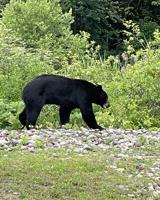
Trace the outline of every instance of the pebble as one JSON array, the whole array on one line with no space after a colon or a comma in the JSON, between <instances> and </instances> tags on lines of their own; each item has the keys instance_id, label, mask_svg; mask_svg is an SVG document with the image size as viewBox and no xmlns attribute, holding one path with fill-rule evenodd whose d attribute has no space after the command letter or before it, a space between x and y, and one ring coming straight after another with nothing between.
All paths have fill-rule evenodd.
<instances>
[{"instance_id":1,"label":"pebble","mask_svg":"<svg viewBox=\"0 0 160 200\"><path fill-rule=\"evenodd\" d=\"M4 139L0 139L0 147L2 147L6 145L8 143L5 138Z\"/></svg>"}]
</instances>

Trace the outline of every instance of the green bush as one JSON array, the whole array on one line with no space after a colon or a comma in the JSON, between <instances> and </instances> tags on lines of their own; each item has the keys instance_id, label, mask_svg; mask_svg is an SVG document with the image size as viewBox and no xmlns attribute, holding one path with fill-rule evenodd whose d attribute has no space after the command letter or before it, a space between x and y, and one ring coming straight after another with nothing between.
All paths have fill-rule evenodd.
<instances>
[{"instance_id":1,"label":"green bush","mask_svg":"<svg viewBox=\"0 0 160 200\"><path fill-rule=\"evenodd\" d=\"M57 69L59 69L83 58L88 59L91 57L87 55L94 54L94 48L93 50L94 43L88 43L89 34L83 32L79 35L73 35L70 29L71 23L73 22L73 18L70 12L66 13L62 13L61 6L60 8L59 0L50 1L46 0L30 0L26 1L16 0L12 0L10 4L8 4L3 12L3 16L2 21L8 29L12 30L12 32L24 42L26 48L29 49L29 48L40 51L43 59L49 57L49 64L53 66Z\"/></svg>"},{"instance_id":2,"label":"green bush","mask_svg":"<svg viewBox=\"0 0 160 200\"><path fill-rule=\"evenodd\" d=\"M18 114L21 110L23 106L23 103L21 102L13 102L9 103L8 101L4 99L0 99L0 128L18 128L20 127L20 123L18 119Z\"/></svg>"},{"instance_id":3,"label":"green bush","mask_svg":"<svg viewBox=\"0 0 160 200\"><path fill-rule=\"evenodd\" d=\"M13 49L12 47L8 46L8 49L2 48L0 48L0 83L1 87L0 94L1 98L4 98L9 100L10 101L16 101L20 99L21 95L22 89L27 82L39 74L43 73L54 72L54 69L48 66L46 63L42 62L38 56L37 57L23 51L23 49L14 47L16 48Z\"/></svg>"},{"instance_id":4,"label":"green bush","mask_svg":"<svg viewBox=\"0 0 160 200\"><path fill-rule=\"evenodd\" d=\"M160 54L159 50L155 51L148 49L143 55L145 58L141 61L137 62L134 66L130 66L121 74L117 75L114 80L110 82L108 90L110 94L112 107L110 108L111 116L106 113L99 118L103 120L105 125L116 127L120 127L136 129L141 128L156 128L156 127L160 128L160 118L157 116L160 116L160 89L159 91L160 85L160 59L159 61Z\"/></svg>"},{"instance_id":5,"label":"green bush","mask_svg":"<svg viewBox=\"0 0 160 200\"><path fill-rule=\"evenodd\" d=\"M50 47L57 46L62 36L66 36L66 34L70 34L69 26L72 21L71 13L67 13L63 14L62 13L61 9L57 0L51 2L47 0L30 0L26 1L20 0L12 0L10 4L7 5L3 13L3 23L7 25L7 27L15 32L17 36L20 36L25 43L29 46L34 47L44 46L45 45Z\"/></svg>"}]
</instances>

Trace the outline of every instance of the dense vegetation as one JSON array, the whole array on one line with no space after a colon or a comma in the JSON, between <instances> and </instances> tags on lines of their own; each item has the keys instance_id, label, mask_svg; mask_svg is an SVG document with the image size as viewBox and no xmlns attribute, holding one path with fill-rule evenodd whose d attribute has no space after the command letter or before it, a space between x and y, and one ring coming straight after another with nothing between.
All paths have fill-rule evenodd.
<instances>
[{"instance_id":1,"label":"dense vegetation","mask_svg":"<svg viewBox=\"0 0 160 200\"><path fill-rule=\"evenodd\" d=\"M72 24L72 28L75 34L79 32L79 31L84 30L91 34L91 39L97 41L97 43L101 45L102 49L102 52L111 53L119 53L124 50L123 41L126 38L123 30L125 29L125 21L130 20L136 22L139 26L141 31L141 35L150 41L151 35L155 29L160 26L160 2L151 0L129 0L131 1L121 0L114 1L112 0L89 0L91 1L83 0L61 0L62 7L64 11L69 10L71 7L73 10L73 15L75 19L74 23Z\"/></svg>"},{"instance_id":2,"label":"dense vegetation","mask_svg":"<svg viewBox=\"0 0 160 200\"><path fill-rule=\"evenodd\" d=\"M72 0L26 0L28 1L16 0L8 1L2 0L0 3L1 14L0 27L0 121L0 128L19 128L18 114L22 110L23 106L21 99L21 91L26 82L38 74L47 73L61 74L67 76L77 78L82 78L97 83L102 84L104 88L109 94L111 106L108 110L103 110L96 105L94 108L97 118L100 124L107 127L119 127L136 129L141 128L155 129L160 128L160 33L158 29L160 25L160 1L129 1L112 1L102 0L98 1L94 0L90 1L80 0L76 1ZM39 120L39 124L41 124L45 127L58 127L58 121L57 109L54 105L51 113L51 108L46 106ZM77 111L73 114L69 127L73 126L78 128L82 125L81 114Z\"/></svg>"}]
</instances>

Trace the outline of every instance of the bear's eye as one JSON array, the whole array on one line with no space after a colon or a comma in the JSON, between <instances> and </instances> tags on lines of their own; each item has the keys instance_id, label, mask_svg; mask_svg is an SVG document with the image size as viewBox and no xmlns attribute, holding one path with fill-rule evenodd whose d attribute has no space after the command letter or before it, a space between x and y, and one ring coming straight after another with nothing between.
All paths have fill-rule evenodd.
<instances>
[{"instance_id":1,"label":"bear's eye","mask_svg":"<svg viewBox=\"0 0 160 200\"><path fill-rule=\"evenodd\" d=\"M100 98L108 100L107 99L107 95L105 93L101 93L100 96Z\"/></svg>"}]
</instances>

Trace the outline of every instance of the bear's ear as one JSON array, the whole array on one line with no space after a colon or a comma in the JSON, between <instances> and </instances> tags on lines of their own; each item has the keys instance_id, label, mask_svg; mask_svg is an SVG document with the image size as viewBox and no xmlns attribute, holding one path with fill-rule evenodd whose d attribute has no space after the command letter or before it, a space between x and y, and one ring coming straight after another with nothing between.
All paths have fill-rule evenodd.
<instances>
[{"instance_id":1,"label":"bear's ear","mask_svg":"<svg viewBox=\"0 0 160 200\"><path fill-rule=\"evenodd\" d=\"M101 85L97 85L98 90L102 90L102 86Z\"/></svg>"}]
</instances>

